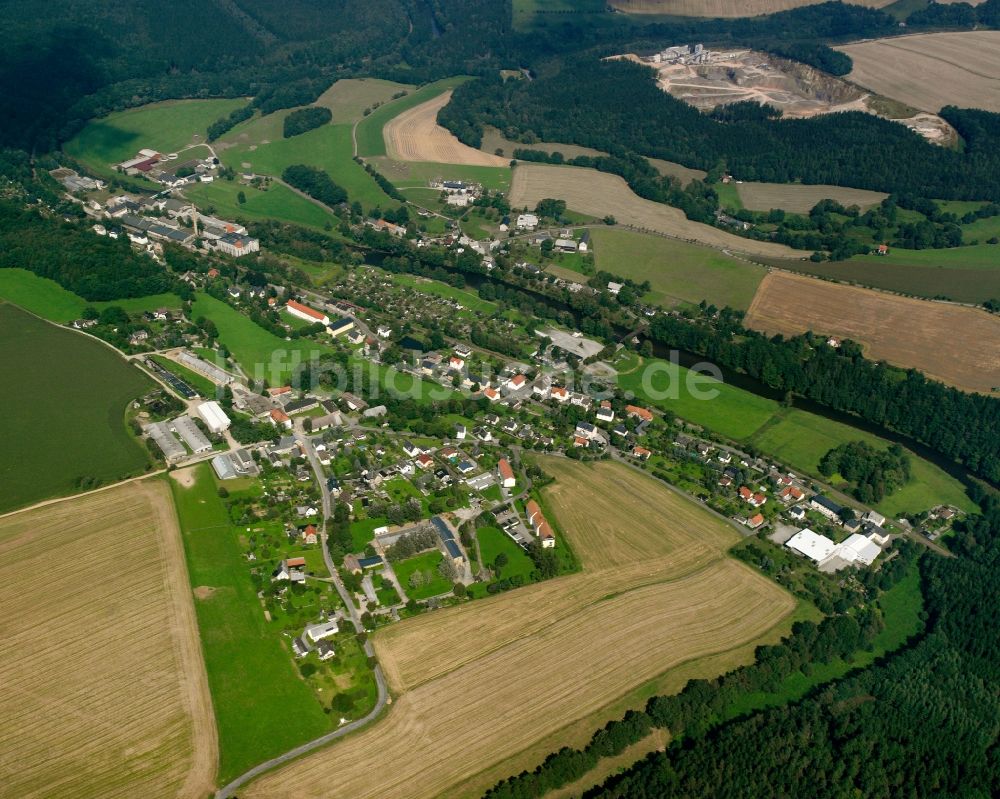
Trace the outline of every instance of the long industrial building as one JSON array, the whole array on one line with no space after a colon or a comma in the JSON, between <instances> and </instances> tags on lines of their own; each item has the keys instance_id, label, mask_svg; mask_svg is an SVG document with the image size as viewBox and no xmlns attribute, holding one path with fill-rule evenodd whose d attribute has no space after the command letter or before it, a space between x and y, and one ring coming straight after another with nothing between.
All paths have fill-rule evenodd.
<instances>
[{"instance_id":1,"label":"long industrial building","mask_svg":"<svg viewBox=\"0 0 1000 799\"><path fill-rule=\"evenodd\" d=\"M177 418L171 423L171 427L194 454L198 454L212 450L212 445L190 417L185 415Z\"/></svg>"},{"instance_id":2,"label":"long industrial building","mask_svg":"<svg viewBox=\"0 0 1000 799\"><path fill-rule=\"evenodd\" d=\"M234 381L233 376L214 364L204 360L191 353L183 350L178 356L178 360L196 372L203 375L215 383L222 385L227 385Z\"/></svg>"},{"instance_id":3,"label":"long industrial building","mask_svg":"<svg viewBox=\"0 0 1000 799\"><path fill-rule=\"evenodd\" d=\"M172 463L185 457L187 453L184 447L170 429L167 422L156 422L146 426L145 431L160 449L168 463Z\"/></svg>"},{"instance_id":4,"label":"long industrial building","mask_svg":"<svg viewBox=\"0 0 1000 799\"><path fill-rule=\"evenodd\" d=\"M208 428L213 434L220 434L230 427L231 421L222 409L218 402L214 401L202 402L197 408L196 411Z\"/></svg>"}]
</instances>

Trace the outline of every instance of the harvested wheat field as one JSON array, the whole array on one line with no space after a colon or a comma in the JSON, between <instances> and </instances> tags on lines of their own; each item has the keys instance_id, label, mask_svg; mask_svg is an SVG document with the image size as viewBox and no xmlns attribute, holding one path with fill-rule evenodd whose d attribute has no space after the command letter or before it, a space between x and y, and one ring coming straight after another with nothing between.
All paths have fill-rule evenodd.
<instances>
[{"instance_id":1,"label":"harvested wheat field","mask_svg":"<svg viewBox=\"0 0 1000 799\"><path fill-rule=\"evenodd\" d=\"M0 651L0 787L0 795L15 797L203 797L213 790L217 760L215 728L180 537L169 490L160 483L146 480L0 518L0 604L4 609L0 630L5 645Z\"/></svg>"},{"instance_id":2,"label":"harvested wheat field","mask_svg":"<svg viewBox=\"0 0 1000 799\"><path fill-rule=\"evenodd\" d=\"M976 31L923 34L868 41L836 47L853 59L854 66L847 79L880 94L903 102L916 108L936 113L945 105L1000 111L1000 31Z\"/></svg>"},{"instance_id":3,"label":"harvested wheat field","mask_svg":"<svg viewBox=\"0 0 1000 799\"><path fill-rule=\"evenodd\" d=\"M398 697L382 721L332 747L266 776L242 793L249 797L404 796L411 798L480 794L496 777L470 779L541 741L554 750L561 741L552 737L567 725L595 713L638 686L678 665L702 657L732 652L736 663L748 658L748 644L774 631L795 607L793 598L769 581L723 554L739 535L725 523L631 468L613 462L589 465L548 457L542 464L558 481L545 492L548 510L583 562L583 573L421 617L382 631L373 638L382 664L391 663ZM732 666L713 659L712 673ZM392 769L372 769L375 762L392 763ZM589 503L588 514L577 509Z\"/></svg>"},{"instance_id":4,"label":"harvested wheat field","mask_svg":"<svg viewBox=\"0 0 1000 799\"><path fill-rule=\"evenodd\" d=\"M538 164L520 164L515 168L509 200L512 208L534 207L539 200L549 198L565 200L570 209L594 217L613 215L619 223L722 249L768 257L801 258L801 253L783 245L746 239L710 226L688 220L680 209L641 198L632 191L621 177L591 169Z\"/></svg>"},{"instance_id":5,"label":"harvested wheat field","mask_svg":"<svg viewBox=\"0 0 1000 799\"><path fill-rule=\"evenodd\" d=\"M332 111L334 124L354 122L364 119L364 110L379 104L387 103L399 92L413 92L414 86L373 78L348 78L338 80L315 101L313 105L325 107Z\"/></svg>"},{"instance_id":6,"label":"harvested wheat field","mask_svg":"<svg viewBox=\"0 0 1000 799\"><path fill-rule=\"evenodd\" d=\"M508 159L485 153L461 143L452 133L437 123L437 114L450 100L452 92L449 90L396 116L385 125L383 134L389 156L395 160L453 164L504 167L509 165Z\"/></svg>"},{"instance_id":7,"label":"harvested wheat field","mask_svg":"<svg viewBox=\"0 0 1000 799\"><path fill-rule=\"evenodd\" d=\"M742 0L738 3L731 0L609 0L609 5L618 10L629 13L652 14L662 14L682 16L728 18L739 17L749 17L779 12L823 2L825 0ZM895 0L851 0L851 4L865 6L872 8L881 8L891 4Z\"/></svg>"},{"instance_id":8,"label":"harvested wheat field","mask_svg":"<svg viewBox=\"0 0 1000 799\"><path fill-rule=\"evenodd\" d=\"M851 339L863 345L866 356L902 367L918 369L930 377L962 389L987 393L1000 384L1000 318L979 309L891 295L859 287L837 284L783 272L772 272L763 280L747 313L746 326L771 334L790 335L809 331Z\"/></svg>"},{"instance_id":9,"label":"harvested wheat field","mask_svg":"<svg viewBox=\"0 0 1000 799\"><path fill-rule=\"evenodd\" d=\"M867 190L820 184L814 185L747 182L736 185L738 195L744 207L756 211L768 211L772 209L783 209L790 212L807 213L819 202L826 199L833 200L846 207L856 205L865 210L881 202L889 195L884 193Z\"/></svg>"}]
</instances>

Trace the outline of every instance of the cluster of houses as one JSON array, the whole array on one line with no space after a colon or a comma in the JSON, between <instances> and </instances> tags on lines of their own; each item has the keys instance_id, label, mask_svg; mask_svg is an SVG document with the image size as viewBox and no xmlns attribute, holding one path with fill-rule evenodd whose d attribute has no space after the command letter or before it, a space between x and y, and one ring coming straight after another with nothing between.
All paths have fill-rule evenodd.
<instances>
[{"instance_id":1,"label":"cluster of houses","mask_svg":"<svg viewBox=\"0 0 1000 799\"><path fill-rule=\"evenodd\" d=\"M205 183L214 181L219 165L218 158L193 159L178 163L178 153L172 153L165 155L149 148L140 149L135 156L116 165L117 170L129 176L142 176L154 181L169 189L178 188L193 183Z\"/></svg>"},{"instance_id":2,"label":"cluster of houses","mask_svg":"<svg viewBox=\"0 0 1000 799\"><path fill-rule=\"evenodd\" d=\"M432 180L429 187L440 190L444 194L446 204L456 207L463 208L472 204L482 193L482 186L479 184L456 180Z\"/></svg>"}]
</instances>

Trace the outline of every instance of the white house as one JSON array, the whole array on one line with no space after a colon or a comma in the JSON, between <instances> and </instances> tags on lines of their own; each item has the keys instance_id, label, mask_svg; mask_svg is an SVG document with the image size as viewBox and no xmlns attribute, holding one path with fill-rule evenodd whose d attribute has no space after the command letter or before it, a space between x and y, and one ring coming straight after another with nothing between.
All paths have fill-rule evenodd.
<instances>
[{"instance_id":1,"label":"white house","mask_svg":"<svg viewBox=\"0 0 1000 799\"><path fill-rule=\"evenodd\" d=\"M390 326L384 325L380 325L377 329L377 335L383 339L387 339L391 336L392 330Z\"/></svg>"},{"instance_id":2,"label":"white house","mask_svg":"<svg viewBox=\"0 0 1000 799\"><path fill-rule=\"evenodd\" d=\"M218 402L214 401L202 402L196 409L196 412L212 433L219 434L228 429L231 423L229 418L222 409Z\"/></svg>"},{"instance_id":3,"label":"white house","mask_svg":"<svg viewBox=\"0 0 1000 799\"><path fill-rule=\"evenodd\" d=\"M623 284L615 282L610 282L606 285L608 290L612 295L617 296L623 287Z\"/></svg>"},{"instance_id":4,"label":"white house","mask_svg":"<svg viewBox=\"0 0 1000 799\"><path fill-rule=\"evenodd\" d=\"M502 488L513 488L516 484L516 479L512 468L509 462L506 458L501 458L498 463L498 470L501 482Z\"/></svg>"},{"instance_id":5,"label":"white house","mask_svg":"<svg viewBox=\"0 0 1000 799\"><path fill-rule=\"evenodd\" d=\"M529 213L517 215L515 223L516 228L520 230L533 230L538 226L539 222L537 215Z\"/></svg>"}]
</instances>

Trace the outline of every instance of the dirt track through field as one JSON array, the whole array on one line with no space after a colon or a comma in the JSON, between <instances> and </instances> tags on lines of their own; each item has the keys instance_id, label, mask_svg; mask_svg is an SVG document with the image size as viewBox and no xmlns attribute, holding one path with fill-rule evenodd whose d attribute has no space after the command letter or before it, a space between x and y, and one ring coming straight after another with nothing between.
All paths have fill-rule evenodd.
<instances>
[{"instance_id":1,"label":"dirt track through field","mask_svg":"<svg viewBox=\"0 0 1000 799\"><path fill-rule=\"evenodd\" d=\"M216 732L180 535L169 492L161 482L137 483L7 517L0 525L0 604L5 610L0 632L6 645L0 651L0 719L0 794L15 797L203 797L214 788L217 754Z\"/></svg>"},{"instance_id":2,"label":"dirt track through field","mask_svg":"<svg viewBox=\"0 0 1000 799\"><path fill-rule=\"evenodd\" d=\"M620 223L735 252L778 258L800 258L802 253L780 244L746 239L708 225L688 220L680 209L641 198L632 191L621 177L587 168L520 163L514 170L509 204L514 208L533 207L544 198L563 199L571 210L596 217L611 215Z\"/></svg>"},{"instance_id":3,"label":"dirt track through field","mask_svg":"<svg viewBox=\"0 0 1000 799\"><path fill-rule=\"evenodd\" d=\"M452 92L448 91L400 114L385 125L383 132L388 154L393 159L404 161L503 167L508 166L510 160L477 150L462 143L449 131L437 123L437 112L449 102Z\"/></svg>"},{"instance_id":4,"label":"dirt track through field","mask_svg":"<svg viewBox=\"0 0 1000 799\"><path fill-rule=\"evenodd\" d=\"M817 333L851 339L863 345L867 356L907 368L915 368L936 379L965 390L989 393L994 386L1000 386L1000 317L978 309L897 296L857 287L837 284L784 272L771 272L762 282L746 316L747 327L771 334L793 335L811 330Z\"/></svg>"},{"instance_id":5,"label":"dirt track through field","mask_svg":"<svg viewBox=\"0 0 1000 799\"><path fill-rule=\"evenodd\" d=\"M425 615L381 631L373 638L381 661L401 694L385 718L373 727L261 779L244 792L247 797L403 796L413 799L450 795L457 784L553 735L569 723L585 717L674 666L699 657L739 649L773 629L795 607L792 597L753 571L722 554L739 537L730 527L648 478L620 464L585 465L564 459L545 459L544 465L558 480L546 493L549 511L584 564L584 572L492 598Z\"/></svg>"},{"instance_id":6,"label":"dirt track through field","mask_svg":"<svg viewBox=\"0 0 1000 799\"><path fill-rule=\"evenodd\" d=\"M852 82L925 111L936 112L946 105L1000 112L1000 31L975 31L923 34L867 41L835 48L849 55L855 64L847 78Z\"/></svg>"}]
</instances>

